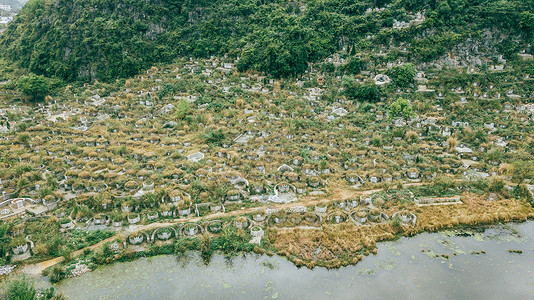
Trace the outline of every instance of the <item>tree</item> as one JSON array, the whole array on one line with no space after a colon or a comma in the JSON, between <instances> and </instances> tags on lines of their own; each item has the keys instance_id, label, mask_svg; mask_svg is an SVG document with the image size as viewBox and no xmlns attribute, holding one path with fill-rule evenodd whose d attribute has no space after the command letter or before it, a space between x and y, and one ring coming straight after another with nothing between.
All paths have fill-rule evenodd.
<instances>
[{"instance_id":1,"label":"tree","mask_svg":"<svg viewBox=\"0 0 534 300\"><path fill-rule=\"evenodd\" d=\"M409 63L410 64L406 64L399 66L395 66L388 70L387 74L390 78L393 84L397 85L399 87L407 87L415 82L415 78L416 72L414 65Z\"/></svg>"},{"instance_id":2,"label":"tree","mask_svg":"<svg viewBox=\"0 0 534 300\"><path fill-rule=\"evenodd\" d=\"M441 17L442 19L446 19L449 18L452 11L451 7L450 7L446 1L442 1L439 5L437 9L437 15Z\"/></svg>"},{"instance_id":3,"label":"tree","mask_svg":"<svg viewBox=\"0 0 534 300\"><path fill-rule=\"evenodd\" d=\"M408 100L407 100L403 98L399 98L393 102L390 107L390 116L391 118L398 117L411 118L414 114L413 109Z\"/></svg>"},{"instance_id":4,"label":"tree","mask_svg":"<svg viewBox=\"0 0 534 300\"><path fill-rule=\"evenodd\" d=\"M529 35L533 35L534 33L534 14L526 11L521 13L520 26L523 31L527 34Z\"/></svg>"},{"instance_id":5,"label":"tree","mask_svg":"<svg viewBox=\"0 0 534 300\"><path fill-rule=\"evenodd\" d=\"M370 83L372 84L369 84L359 85L356 90L355 93L356 98L366 101L372 102L376 102L380 101L381 92L379 87L375 84Z\"/></svg>"},{"instance_id":6,"label":"tree","mask_svg":"<svg viewBox=\"0 0 534 300\"><path fill-rule=\"evenodd\" d=\"M49 85L48 80L44 76L36 75L32 73L27 76L21 76L18 81L17 84L18 89L25 95L31 97L31 101L40 101L44 100L45 96L47 96L49 92Z\"/></svg>"}]
</instances>

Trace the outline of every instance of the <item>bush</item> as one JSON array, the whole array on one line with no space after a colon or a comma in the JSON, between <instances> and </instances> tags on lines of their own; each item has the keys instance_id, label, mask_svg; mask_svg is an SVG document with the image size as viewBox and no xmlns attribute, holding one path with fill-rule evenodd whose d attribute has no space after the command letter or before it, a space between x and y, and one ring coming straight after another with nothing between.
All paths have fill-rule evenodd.
<instances>
[{"instance_id":1,"label":"bush","mask_svg":"<svg viewBox=\"0 0 534 300\"><path fill-rule=\"evenodd\" d=\"M64 270L61 266L57 265L53 267L52 268L48 274L49 278L52 283L56 283L60 281L66 277L66 274Z\"/></svg>"},{"instance_id":2,"label":"bush","mask_svg":"<svg viewBox=\"0 0 534 300\"><path fill-rule=\"evenodd\" d=\"M219 129L220 130L208 130L206 134L205 133L203 137L206 143L209 144L222 145L223 141L225 140L226 136L223 130Z\"/></svg>"},{"instance_id":3,"label":"bush","mask_svg":"<svg viewBox=\"0 0 534 300\"><path fill-rule=\"evenodd\" d=\"M397 86L402 88L408 87L415 82L415 78L416 72L414 64L405 64L400 66L395 66L388 70L387 74L390 78L392 83Z\"/></svg>"},{"instance_id":4,"label":"bush","mask_svg":"<svg viewBox=\"0 0 534 300\"><path fill-rule=\"evenodd\" d=\"M433 187L439 194L443 194L449 189L456 187L456 184L453 178L449 176L443 175L444 176L439 176L435 178L433 183Z\"/></svg>"},{"instance_id":5,"label":"bush","mask_svg":"<svg viewBox=\"0 0 534 300\"><path fill-rule=\"evenodd\" d=\"M213 250L221 251L227 255L231 256L235 254L240 251L245 251L247 252L253 250L253 245L249 244L244 232L240 231L233 227L227 227L223 229L222 234L213 240L211 244Z\"/></svg>"},{"instance_id":6,"label":"bush","mask_svg":"<svg viewBox=\"0 0 534 300\"><path fill-rule=\"evenodd\" d=\"M178 258L184 258L187 251L192 250L196 250L193 240L191 239L186 238L181 235L177 237L173 243L173 247L174 253L177 257Z\"/></svg>"},{"instance_id":7,"label":"bush","mask_svg":"<svg viewBox=\"0 0 534 300\"><path fill-rule=\"evenodd\" d=\"M521 183L524 179L529 178L534 178L534 162L530 161L526 161L520 160L522 161L514 161L512 164L512 176L515 182Z\"/></svg>"},{"instance_id":8,"label":"bush","mask_svg":"<svg viewBox=\"0 0 534 300\"><path fill-rule=\"evenodd\" d=\"M406 99L403 98L399 98L393 102L390 107L390 116L391 118L398 117L411 118L414 114L413 109L412 107Z\"/></svg>"},{"instance_id":9,"label":"bush","mask_svg":"<svg viewBox=\"0 0 534 300\"><path fill-rule=\"evenodd\" d=\"M187 115L190 109L190 105L188 101L186 100L182 100L177 104L176 111L176 117L181 120L185 118Z\"/></svg>"},{"instance_id":10,"label":"bush","mask_svg":"<svg viewBox=\"0 0 534 300\"><path fill-rule=\"evenodd\" d=\"M343 65L343 70L347 73L352 75L359 74L365 67L365 62L359 58L355 57L351 57L347 64Z\"/></svg>"},{"instance_id":11,"label":"bush","mask_svg":"<svg viewBox=\"0 0 534 300\"><path fill-rule=\"evenodd\" d=\"M27 76L21 76L18 81L17 84L18 89L25 95L29 97L33 101L40 101L44 100L45 96L47 96L49 92L49 84L47 79L43 76L36 75L31 73Z\"/></svg>"},{"instance_id":12,"label":"bush","mask_svg":"<svg viewBox=\"0 0 534 300\"><path fill-rule=\"evenodd\" d=\"M380 101L381 92L380 88L376 85L372 83L362 84L355 82L354 78L349 76L344 76L342 84L345 90L344 93L347 98L361 101L376 102Z\"/></svg>"},{"instance_id":13,"label":"bush","mask_svg":"<svg viewBox=\"0 0 534 300\"><path fill-rule=\"evenodd\" d=\"M12 300L31 300L36 299L36 290L33 285L33 282L27 277L24 276L17 279L12 280L6 283L6 293L7 299Z\"/></svg>"},{"instance_id":14,"label":"bush","mask_svg":"<svg viewBox=\"0 0 534 300\"><path fill-rule=\"evenodd\" d=\"M19 236L15 238L14 238L10 241L9 246L13 248L13 247L17 247L26 244L27 242L23 236Z\"/></svg>"},{"instance_id":15,"label":"bush","mask_svg":"<svg viewBox=\"0 0 534 300\"><path fill-rule=\"evenodd\" d=\"M495 178L491 178L489 185L489 191L492 192L497 193L502 191L505 186L505 183L503 179L499 177L493 177Z\"/></svg>"},{"instance_id":16,"label":"bush","mask_svg":"<svg viewBox=\"0 0 534 300\"><path fill-rule=\"evenodd\" d=\"M517 185L516 185L513 191L514 196L520 199L528 199L531 204L533 204L533 200L528 188L525 184L519 184Z\"/></svg>"}]
</instances>

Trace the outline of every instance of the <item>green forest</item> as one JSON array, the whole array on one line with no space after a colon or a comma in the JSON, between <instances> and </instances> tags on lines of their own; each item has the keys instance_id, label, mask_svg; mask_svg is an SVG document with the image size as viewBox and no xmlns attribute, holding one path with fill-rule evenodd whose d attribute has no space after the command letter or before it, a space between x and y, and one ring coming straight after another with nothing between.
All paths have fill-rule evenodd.
<instances>
[{"instance_id":1,"label":"green forest","mask_svg":"<svg viewBox=\"0 0 534 300\"><path fill-rule=\"evenodd\" d=\"M207 58L224 55L238 59L239 71L253 70L277 77L302 75L308 68L308 64L319 61L343 48L348 48L351 55L382 45L407 45L410 58L422 61L431 61L466 39L480 39L485 28L509 36L506 42L493 45L503 53L510 54L517 50L519 41L531 40L534 29L534 0L515 1L507 0L372 0L309 0L303 1L269 0L47 0L30 0L0 39L0 57L38 74L68 81L110 81L135 75L155 64L170 62L179 57ZM392 29L394 22L410 22L413 15L421 11L427 16L421 24L397 30Z\"/></svg>"}]
</instances>

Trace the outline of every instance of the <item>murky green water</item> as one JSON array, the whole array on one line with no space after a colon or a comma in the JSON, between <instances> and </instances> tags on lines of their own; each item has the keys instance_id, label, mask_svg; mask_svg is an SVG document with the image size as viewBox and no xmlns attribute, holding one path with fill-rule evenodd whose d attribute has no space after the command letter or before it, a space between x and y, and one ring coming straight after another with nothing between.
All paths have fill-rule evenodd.
<instances>
[{"instance_id":1,"label":"murky green water","mask_svg":"<svg viewBox=\"0 0 534 300\"><path fill-rule=\"evenodd\" d=\"M209 266L203 265L198 257L179 263L173 256L163 256L106 266L77 278L69 279L56 287L71 299L263 299L421 299L528 299L534 297L534 222L491 227L478 233L468 232L469 236L457 236L458 232L445 232L434 234L422 234L412 238L404 238L398 241L379 244L378 255L366 258L358 265L335 270L297 268L283 258L251 255L234 258L230 263L221 256L215 256ZM523 250L522 254L510 253L509 250Z\"/></svg>"}]
</instances>

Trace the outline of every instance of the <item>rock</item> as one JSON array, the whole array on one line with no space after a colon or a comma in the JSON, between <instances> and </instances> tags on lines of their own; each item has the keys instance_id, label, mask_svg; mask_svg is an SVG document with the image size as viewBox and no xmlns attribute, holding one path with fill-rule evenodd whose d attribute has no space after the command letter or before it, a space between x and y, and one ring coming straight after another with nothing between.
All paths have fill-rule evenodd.
<instances>
[{"instance_id":1,"label":"rock","mask_svg":"<svg viewBox=\"0 0 534 300\"><path fill-rule=\"evenodd\" d=\"M67 277L76 277L81 275L90 271L89 267L88 266L84 264L76 263L74 269L72 269L71 274L71 275Z\"/></svg>"},{"instance_id":2,"label":"rock","mask_svg":"<svg viewBox=\"0 0 534 300\"><path fill-rule=\"evenodd\" d=\"M499 198L497 194L495 193L490 193L488 196L487 200L490 201L497 201Z\"/></svg>"},{"instance_id":3,"label":"rock","mask_svg":"<svg viewBox=\"0 0 534 300\"><path fill-rule=\"evenodd\" d=\"M4 266L0 266L0 276L10 274L16 267L16 265L8 265Z\"/></svg>"},{"instance_id":4,"label":"rock","mask_svg":"<svg viewBox=\"0 0 534 300\"><path fill-rule=\"evenodd\" d=\"M288 209L289 212L296 213L305 213L307 210L308 209L304 206L294 206L296 207L292 207Z\"/></svg>"}]
</instances>

